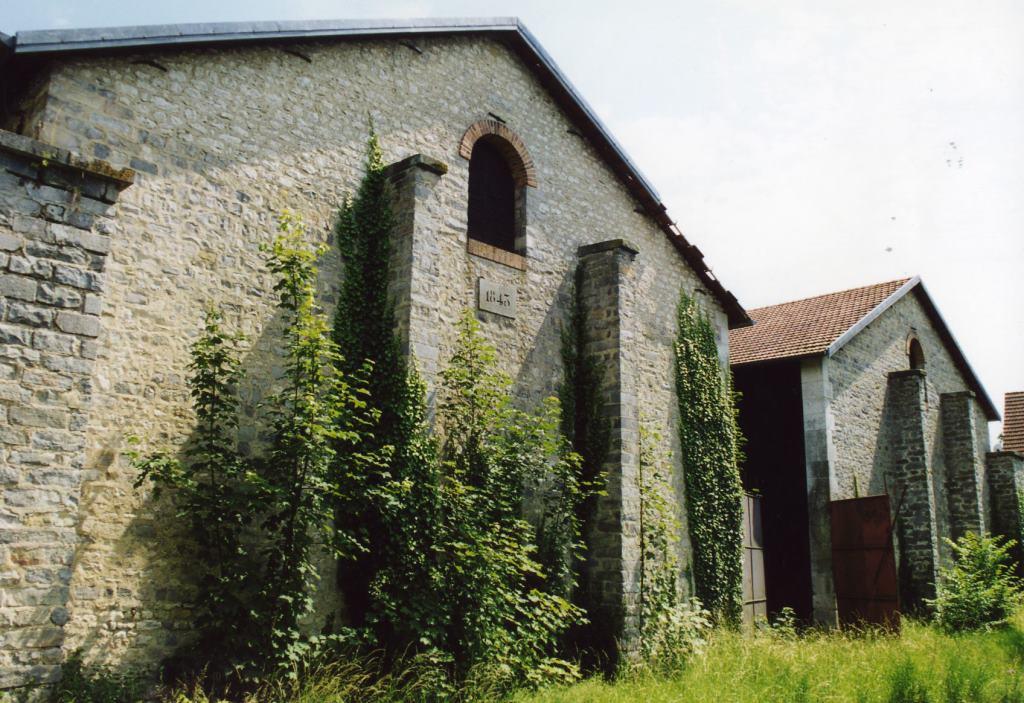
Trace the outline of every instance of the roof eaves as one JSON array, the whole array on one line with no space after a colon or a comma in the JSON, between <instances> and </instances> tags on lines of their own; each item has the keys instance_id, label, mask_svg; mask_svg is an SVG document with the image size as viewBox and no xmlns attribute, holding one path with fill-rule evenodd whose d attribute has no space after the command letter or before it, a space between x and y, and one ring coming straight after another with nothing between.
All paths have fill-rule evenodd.
<instances>
[{"instance_id":1,"label":"roof eaves","mask_svg":"<svg viewBox=\"0 0 1024 703\"><path fill-rule=\"evenodd\" d=\"M989 421L999 421L1001 417L999 412L984 388L935 304L928 293L923 283L920 283L916 289L918 297L953 359L954 363L965 377L983 408Z\"/></svg>"},{"instance_id":2,"label":"roof eaves","mask_svg":"<svg viewBox=\"0 0 1024 703\"><path fill-rule=\"evenodd\" d=\"M197 23L60 30L35 30L16 33L15 51L18 55L123 48L139 48L185 44L202 44L279 39L321 38L352 36L465 32L518 31L519 23L515 17L502 18L427 19L419 20L334 20L263 22Z\"/></svg>"},{"instance_id":3,"label":"roof eaves","mask_svg":"<svg viewBox=\"0 0 1024 703\"><path fill-rule=\"evenodd\" d=\"M569 112L581 116L598 143L599 150L612 164L629 189L661 227L672 243L725 310L731 328L750 326L754 323L734 295L724 287L711 271L699 249L688 241L670 217L658 193L539 42L517 17L488 18L397 20L335 20L272 22L203 23L18 32L13 41L13 53L27 56L69 52L211 44L289 39L305 39L356 36L389 36L439 33L505 33L524 48L531 68L546 74L569 108Z\"/></svg>"},{"instance_id":4,"label":"roof eaves","mask_svg":"<svg viewBox=\"0 0 1024 703\"><path fill-rule=\"evenodd\" d=\"M915 275L841 335L829 346L825 353L830 357L836 353L861 331L911 291L915 291L934 327L945 345L958 369L963 375L982 406L989 421L999 421L1000 415L993 402L985 390L941 314L928 293L919 275Z\"/></svg>"},{"instance_id":5,"label":"roof eaves","mask_svg":"<svg viewBox=\"0 0 1024 703\"><path fill-rule=\"evenodd\" d=\"M855 336L921 282L920 275L915 275L885 299L831 343L825 351L826 356L831 357L851 340Z\"/></svg>"}]
</instances>

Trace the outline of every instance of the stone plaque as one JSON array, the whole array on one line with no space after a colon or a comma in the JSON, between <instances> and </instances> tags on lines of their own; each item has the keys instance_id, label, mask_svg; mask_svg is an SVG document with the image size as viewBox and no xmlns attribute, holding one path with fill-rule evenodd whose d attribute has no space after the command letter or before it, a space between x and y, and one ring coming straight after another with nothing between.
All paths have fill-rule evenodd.
<instances>
[{"instance_id":1,"label":"stone plaque","mask_svg":"<svg viewBox=\"0 0 1024 703\"><path fill-rule=\"evenodd\" d=\"M478 281L478 308L485 311L511 318L516 317L517 297L517 289L513 286L504 285L481 278Z\"/></svg>"}]
</instances>

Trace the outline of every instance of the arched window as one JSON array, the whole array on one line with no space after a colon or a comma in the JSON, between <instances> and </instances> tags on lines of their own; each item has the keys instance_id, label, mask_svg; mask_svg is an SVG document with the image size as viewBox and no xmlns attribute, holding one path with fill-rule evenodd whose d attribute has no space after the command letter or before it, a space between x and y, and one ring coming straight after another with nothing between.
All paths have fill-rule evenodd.
<instances>
[{"instance_id":1,"label":"arched window","mask_svg":"<svg viewBox=\"0 0 1024 703\"><path fill-rule=\"evenodd\" d=\"M489 136L477 140L473 147L469 168L468 221L468 237L507 251L517 251L516 202L517 190L511 169L503 153L495 143L497 138Z\"/></svg>"},{"instance_id":2,"label":"arched window","mask_svg":"<svg viewBox=\"0 0 1024 703\"><path fill-rule=\"evenodd\" d=\"M925 360L922 346L916 337L912 337L908 344L908 350L909 364L911 369L924 369L925 365Z\"/></svg>"},{"instance_id":3,"label":"arched window","mask_svg":"<svg viewBox=\"0 0 1024 703\"><path fill-rule=\"evenodd\" d=\"M495 260L508 262L506 252L525 255L526 243L526 188L537 186L533 163L521 139L504 124L495 120L483 120L472 125L463 136L459 148L460 155L469 160L467 231L471 253L487 256L494 250L500 250ZM514 256L510 259L521 262L526 260Z\"/></svg>"}]
</instances>

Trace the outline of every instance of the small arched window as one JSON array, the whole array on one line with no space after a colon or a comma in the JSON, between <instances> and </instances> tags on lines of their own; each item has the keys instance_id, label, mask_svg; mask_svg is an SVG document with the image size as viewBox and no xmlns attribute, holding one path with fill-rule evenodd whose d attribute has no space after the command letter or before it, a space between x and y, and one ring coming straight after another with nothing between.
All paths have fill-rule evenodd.
<instances>
[{"instance_id":1,"label":"small arched window","mask_svg":"<svg viewBox=\"0 0 1024 703\"><path fill-rule=\"evenodd\" d=\"M920 343L916 337L912 337L908 344L908 349L909 365L911 369L924 369L925 365L925 359L922 347Z\"/></svg>"},{"instance_id":2,"label":"small arched window","mask_svg":"<svg viewBox=\"0 0 1024 703\"><path fill-rule=\"evenodd\" d=\"M516 241L517 237L516 214L517 187L510 167L504 155L495 142L497 138L488 136L477 140L473 147L469 168L468 219L468 237L507 251L517 251Z\"/></svg>"},{"instance_id":3,"label":"small arched window","mask_svg":"<svg viewBox=\"0 0 1024 703\"><path fill-rule=\"evenodd\" d=\"M536 187L534 165L521 139L504 124L495 120L483 120L472 125L463 136L459 148L460 155L469 160L467 231L471 252L486 255L477 244L484 244L483 250L497 249L515 254L526 254L526 187Z\"/></svg>"}]
</instances>

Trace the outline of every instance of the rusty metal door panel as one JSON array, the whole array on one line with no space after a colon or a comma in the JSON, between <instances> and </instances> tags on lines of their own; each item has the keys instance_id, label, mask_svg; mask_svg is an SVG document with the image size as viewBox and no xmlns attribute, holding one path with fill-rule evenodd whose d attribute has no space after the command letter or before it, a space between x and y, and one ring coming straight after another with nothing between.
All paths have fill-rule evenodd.
<instances>
[{"instance_id":1,"label":"rusty metal door panel","mask_svg":"<svg viewBox=\"0 0 1024 703\"><path fill-rule=\"evenodd\" d=\"M899 628L898 582L893 545L890 501L888 495L882 495L830 502L833 573L840 625L867 624Z\"/></svg>"},{"instance_id":2,"label":"rusty metal door panel","mask_svg":"<svg viewBox=\"0 0 1024 703\"><path fill-rule=\"evenodd\" d=\"M743 500L743 618L745 623L752 625L756 622L767 618L767 600L765 580L765 568L761 497L747 494Z\"/></svg>"}]
</instances>

